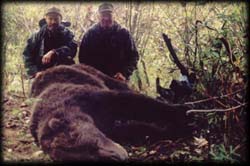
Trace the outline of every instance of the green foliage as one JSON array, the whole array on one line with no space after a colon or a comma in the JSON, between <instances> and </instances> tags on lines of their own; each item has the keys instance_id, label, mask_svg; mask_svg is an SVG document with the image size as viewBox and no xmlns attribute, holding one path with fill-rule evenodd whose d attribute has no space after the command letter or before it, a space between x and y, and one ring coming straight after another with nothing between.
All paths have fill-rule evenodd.
<instances>
[{"instance_id":1,"label":"green foliage","mask_svg":"<svg viewBox=\"0 0 250 166\"><path fill-rule=\"evenodd\" d=\"M129 29L135 40L140 56L140 60L138 64L138 71L133 74L131 78L131 83L135 88L151 96L156 96L155 89L155 79L157 76L161 78L162 85L168 86L173 78L178 78L179 72L176 67L171 58L163 40L161 34L166 33L171 37L172 43L176 48L177 54L184 64L191 65L190 67L196 70L202 70L197 60L201 59L204 67L211 69L211 66L218 61L218 57L221 56L221 63L227 61L226 53L222 51L222 56L212 50L209 45L209 40L214 41L216 37L221 35L226 36L231 40L238 36L241 47L232 45L238 53L237 56L241 57L244 53L242 49L245 45L245 41L240 38L245 31L246 25L246 13L245 4L241 3L237 4L219 3L185 3L185 5L181 3L153 3L127 2L125 3L115 3L115 17L118 22ZM55 6L59 7L62 11L63 15L63 19L71 22L71 29L75 34L75 41L80 42L83 35L90 26L97 21L97 8L100 3L81 2L75 3L57 3L7 3L3 5L3 21L4 23L3 30L4 44L6 47L3 51L5 65L4 70L5 81L4 86L7 86L8 91L22 92L21 84L22 84L21 78L23 78L25 83L25 89L29 89L28 84L25 80L25 72L22 57L22 52L26 44L26 40L31 34L39 29L38 24L39 20L43 17L43 14L48 7ZM197 19L203 22L198 28L199 31L198 35L199 43L198 54L194 55L195 42L194 37L195 28L194 23ZM206 28L208 25L217 30L217 32ZM219 29L225 21L226 23L223 29ZM201 83L208 82L212 79L201 81ZM16 35L17 32L23 35ZM207 78L215 77L211 75ZM206 75L209 73L200 73ZM237 42L231 41L232 44ZM238 64L242 65L243 61ZM189 50L189 55L186 54Z\"/></svg>"},{"instance_id":2,"label":"green foliage","mask_svg":"<svg viewBox=\"0 0 250 166\"><path fill-rule=\"evenodd\" d=\"M39 98L29 98L27 99L26 99L24 103L30 106L31 106L36 102L43 100Z\"/></svg>"},{"instance_id":3,"label":"green foliage","mask_svg":"<svg viewBox=\"0 0 250 166\"><path fill-rule=\"evenodd\" d=\"M229 149L225 149L227 148L223 145L225 144L220 144L218 145L213 145L215 146L211 149L210 154L213 160L217 161L218 162L226 162L224 161L231 163L236 163L240 161L236 160L238 159L236 158L241 156L237 153L236 154L237 147L235 147L233 148L231 144L229 147Z\"/></svg>"},{"instance_id":4,"label":"green foliage","mask_svg":"<svg viewBox=\"0 0 250 166\"><path fill-rule=\"evenodd\" d=\"M188 160L188 159L190 156L190 152L185 150L178 150L176 151L170 155L170 157L172 161L183 161Z\"/></svg>"},{"instance_id":5,"label":"green foliage","mask_svg":"<svg viewBox=\"0 0 250 166\"><path fill-rule=\"evenodd\" d=\"M13 115L17 115L20 111L19 109L13 109L12 112Z\"/></svg>"}]
</instances>

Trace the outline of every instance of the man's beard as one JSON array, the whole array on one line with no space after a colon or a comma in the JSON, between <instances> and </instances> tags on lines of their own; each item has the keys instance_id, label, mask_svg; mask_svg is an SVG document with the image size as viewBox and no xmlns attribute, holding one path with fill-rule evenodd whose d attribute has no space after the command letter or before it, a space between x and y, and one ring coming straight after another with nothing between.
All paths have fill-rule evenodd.
<instances>
[{"instance_id":1,"label":"man's beard","mask_svg":"<svg viewBox=\"0 0 250 166\"><path fill-rule=\"evenodd\" d=\"M111 29L113 25L113 21L109 21L107 22L101 23L103 29Z\"/></svg>"},{"instance_id":2,"label":"man's beard","mask_svg":"<svg viewBox=\"0 0 250 166\"><path fill-rule=\"evenodd\" d=\"M53 32L58 30L59 26L59 24L54 25L48 26L48 29Z\"/></svg>"}]
</instances>

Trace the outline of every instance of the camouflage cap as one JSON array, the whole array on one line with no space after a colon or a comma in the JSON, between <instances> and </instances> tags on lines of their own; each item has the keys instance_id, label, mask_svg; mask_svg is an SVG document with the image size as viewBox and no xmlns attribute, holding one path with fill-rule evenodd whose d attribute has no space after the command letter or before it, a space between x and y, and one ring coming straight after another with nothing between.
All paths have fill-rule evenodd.
<instances>
[{"instance_id":1,"label":"camouflage cap","mask_svg":"<svg viewBox=\"0 0 250 166\"><path fill-rule=\"evenodd\" d=\"M62 15L60 9L59 9L55 7L51 7L53 8L49 8L46 12L45 15L47 15L51 13L55 13L61 16L62 18Z\"/></svg>"},{"instance_id":2,"label":"camouflage cap","mask_svg":"<svg viewBox=\"0 0 250 166\"><path fill-rule=\"evenodd\" d=\"M98 11L100 12L98 13L107 12L113 12L114 7L113 6L111 3L104 3L100 5Z\"/></svg>"}]
</instances>

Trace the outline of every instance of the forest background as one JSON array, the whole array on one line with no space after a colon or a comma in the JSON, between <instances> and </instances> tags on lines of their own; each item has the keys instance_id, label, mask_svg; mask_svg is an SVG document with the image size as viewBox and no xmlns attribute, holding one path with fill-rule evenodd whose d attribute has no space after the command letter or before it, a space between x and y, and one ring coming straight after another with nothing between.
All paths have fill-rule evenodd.
<instances>
[{"instance_id":1,"label":"forest background","mask_svg":"<svg viewBox=\"0 0 250 166\"><path fill-rule=\"evenodd\" d=\"M135 41L140 57L138 64L138 68L131 77L130 84L134 89L152 97L160 96L156 91L156 77L160 78L162 87L168 87L173 79L179 79L180 71L176 66L163 40L162 33L167 34L171 41L175 51L178 57L188 70L194 72L198 78L195 87L195 91L185 103L208 98L216 98L195 107L204 109L211 108L217 108L230 109L225 113L221 114L213 113L198 115L198 119L205 119L207 123L206 127L200 127L196 133L198 138L202 140L200 136L207 141L206 150L202 149L202 152L191 152L191 150L183 150L187 145L180 146L181 150L176 146L169 156L169 160L174 161L182 159L186 161L201 160L214 160L235 162L245 160L246 145L245 125L245 117L247 73L247 39L249 35L247 20L247 8L246 3L227 2L223 3L209 3L201 1L197 2L114 2L115 9L114 16L118 22L129 30ZM63 21L71 22L70 30L74 32L76 41L79 45L86 30L97 22L97 9L101 2L29 2L7 2L2 4L2 45L1 49L2 59L2 89L4 108L4 131L3 148L5 160L17 160L48 159L35 146L30 138L27 126L29 122L31 102L28 97L29 89L29 81L26 74L22 57L22 53L26 44L28 37L39 29L38 23L43 17L46 10L50 7L55 6L61 9L63 16ZM131 150L132 155L146 159L150 155L139 156L144 153L153 151L148 147L139 147ZM206 133L208 125L210 130L214 130L216 134L208 136L213 138L210 142ZM78 64L78 56L74 59ZM158 152L151 153L160 155ZM157 156L156 160L161 159Z\"/></svg>"}]
</instances>

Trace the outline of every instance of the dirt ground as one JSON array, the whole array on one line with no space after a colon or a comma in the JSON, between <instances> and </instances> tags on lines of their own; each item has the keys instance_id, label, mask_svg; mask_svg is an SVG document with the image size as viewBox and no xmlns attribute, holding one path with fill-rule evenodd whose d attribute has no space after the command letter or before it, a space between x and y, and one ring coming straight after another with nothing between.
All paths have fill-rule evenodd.
<instances>
[{"instance_id":1,"label":"dirt ground","mask_svg":"<svg viewBox=\"0 0 250 166\"><path fill-rule=\"evenodd\" d=\"M8 96L4 96L3 100L3 112L2 117L3 121L3 160L6 161L46 161L50 160L48 156L42 152L40 148L36 146L30 133L29 128L29 122L31 114L31 104L28 100L24 101L24 99L18 97Z\"/></svg>"}]
</instances>

